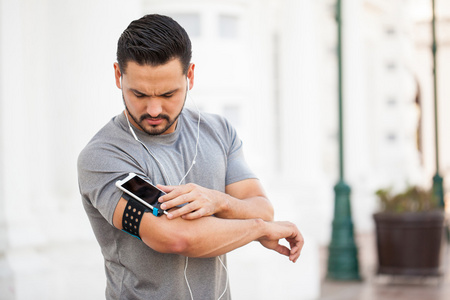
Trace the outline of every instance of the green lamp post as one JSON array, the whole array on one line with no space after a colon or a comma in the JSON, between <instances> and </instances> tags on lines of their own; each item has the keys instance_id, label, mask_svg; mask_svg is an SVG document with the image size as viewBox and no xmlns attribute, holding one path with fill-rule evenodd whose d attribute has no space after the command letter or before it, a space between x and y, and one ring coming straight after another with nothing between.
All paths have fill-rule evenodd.
<instances>
[{"instance_id":1,"label":"green lamp post","mask_svg":"<svg viewBox=\"0 0 450 300\"><path fill-rule=\"evenodd\" d=\"M350 186L345 183L344 176L344 167L343 130L342 88L342 43L341 38L342 34L341 5L341 0L337 0L336 13L338 32L338 84L339 106L339 182L334 186L335 195L335 199L334 216L332 224L332 233L331 242L329 246L329 251L327 275L327 279L344 280L360 280L357 248L354 239L354 233L351 215L350 193L351 191Z\"/></svg>"},{"instance_id":2,"label":"green lamp post","mask_svg":"<svg viewBox=\"0 0 450 300\"><path fill-rule=\"evenodd\" d=\"M437 199L439 204L442 208L445 206L444 201L443 183L443 179L439 173L439 149L438 126L438 107L437 84L437 70L436 56L437 52L436 33L435 3L435 0L432 0L432 42L433 64L433 71L434 93L434 115L435 137L435 154L436 172L433 178L433 194Z\"/></svg>"}]
</instances>

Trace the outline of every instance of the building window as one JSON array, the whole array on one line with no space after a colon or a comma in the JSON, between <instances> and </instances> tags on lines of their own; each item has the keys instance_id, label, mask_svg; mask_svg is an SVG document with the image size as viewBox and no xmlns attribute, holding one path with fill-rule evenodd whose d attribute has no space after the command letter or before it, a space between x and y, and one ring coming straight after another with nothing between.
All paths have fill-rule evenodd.
<instances>
[{"instance_id":1,"label":"building window","mask_svg":"<svg viewBox=\"0 0 450 300\"><path fill-rule=\"evenodd\" d=\"M388 97L387 104L387 105L391 107L395 107L397 104L397 100L393 97L389 98Z\"/></svg>"},{"instance_id":2,"label":"building window","mask_svg":"<svg viewBox=\"0 0 450 300\"><path fill-rule=\"evenodd\" d=\"M385 28L385 32L387 35L391 35L391 36L396 34L396 31L394 27L392 26L388 26Z\"/></svg>"},{"instance_id":3,"label":"building window","mask_svg":"<svg viewBox=\"0 0 450 300\"><path fill-rule=\"evenodd\" d=\"M387 70L390 71L394 71L397 67L396 63L394 62L388 62L386 65Z\"/></svg>"},{"instance_id":4,"label":"building window","mask_svg":"<svg viewBox=\"0 0 450 300\"><path fill-rule=\"evenodd\" d=\"M219 36L223 38L235 39L238 38L239 34L239 19L237 16L227 15L220 15L219 18Z\"/></svg>"},{"instance_id":5,"label":"building window","mask_svg":"<svg viewBox=\"0 0 450 300\"><path fill-rule=\"evenodd\" d=\"M197 13L180 13L178 14L171 14L171 17L179 23L187 32L190 37L200 37L201 35L201 19L199 14Z\"/></svg>"},{"instance_id":6,"label":"building window","mask_svg":"<svg viewBox=\"0 0 450 300\"><path fill-rule=\"evenodd\" d=\"M397 139L397 135L394 133L388 133L386 137L386 139L390 142L395 142Z\"/></svg>"}]
</instances>

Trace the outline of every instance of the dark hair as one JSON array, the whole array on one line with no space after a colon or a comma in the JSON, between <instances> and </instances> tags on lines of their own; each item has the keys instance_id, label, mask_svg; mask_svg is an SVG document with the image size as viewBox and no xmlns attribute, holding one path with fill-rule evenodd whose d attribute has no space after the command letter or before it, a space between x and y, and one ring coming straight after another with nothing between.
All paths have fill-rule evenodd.
<instances>
[{"instance_id":1,"label":"dark hair","mask_svg":"<svg viewBox=\"0 0 450 300\"><path fill-rule=\"evenodd\" d=\"M121 73L124 73L128 62L133 61L140 65L146 65L157 66L162 65L175 58L180 59L182 66L183 74L187 74L192 55L191 42L187 33L176 21L169 17L155 14L150 14L132 22L122 34L119 39L117 50L117 59Z\"/></svg>"}]
</instances>

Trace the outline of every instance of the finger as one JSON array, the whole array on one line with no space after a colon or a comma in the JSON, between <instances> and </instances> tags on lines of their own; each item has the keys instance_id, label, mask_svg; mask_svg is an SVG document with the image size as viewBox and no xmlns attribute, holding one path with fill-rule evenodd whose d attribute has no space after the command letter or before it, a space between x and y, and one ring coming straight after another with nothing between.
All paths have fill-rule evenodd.
<instances>
[{"instance_id":1,"label":"finger","mask_svg":"<svg viewBox=\"0 0 450 300\"><path fill-rule=\"evenodd\" d=\"M170 186L158 184L155 186L166 193L169 193L175 189L177 187L175 186Z\"/></svg>"},{"instance_id":2,"label":"finger","mask_svg":"<svg viewBox=\"0 0 450 300\"><path fill-rule=\"evenodd\" d=\"M289 259L293 262L295 262L298 258L300 256L300 252L298 248L299 247L294 247L290 249Z\"/></svg>"},{"instance_id":3,"label":"finger","mask_svg":"<svg viewBox=\"0 0 450 300\"><path fill-rule=\"evenodd\" d=\"M183 219L190 220L198 219L206 215L204 209L201 209L185 214L181 216Z\"/></svg>"},{"instance_id":4,"label":"finger","mask_svg":"<svg viewBox=\"0 0 450 300\"><path fill-rule=\"evenodd\" d=\"M182 212L182 216L183 218L191 220L203 217L209 215L208 213L208 209L199 205L196 201L194 201L187 205L182 208L187 208Z\"/></svg>"},{"instance_id":5,"label":"finger","mask_svg":"<svg viewBox=\"0 0 450 300\"><path fill-rule=\"evenodd\" d=\"M277 246L273 248L273 250L281 254L286 256L290 256L290 250L285 246L278 244Z\"/></svg>"},{"instance_id":6,"label":"finger","mask_svg":"<svg viewBox=\"0 0 450 300\"><path fill-rule=\"evenodd\" d=\"M164 202L169 201L178 197L184 194L186 194L190 192L191 190L185 185L181 186L166 186L167 188L167 194L163 196L158 199L159 202Z\"/></svg>"},{"instance_id":7,"label":"finger","mask_svg":"<svg viewBox=\"0 0 450 300\"><path fill-rule=\"evenodd\" d=\"M171 199L171 198L170 194L178 187L174 186L171 186L157 185L157 189L158 188L164 192L166 194L160 197L159 196L158 202L163 202Z\"/></svg>"},{"instance_id":8,"label":"finger","mask_svg":"<svg viewBox=\"0 0 450 300\"><path fill-rule=\"evenodd\" d=\"M301 244L291 243L291 247L290 260L295 263L301 254L301 250L303 245L301 242Z\"/></svg>"},{"instance_id":9,"label":"finger","mask_svg":"<svg viewBox=\"0 0 450 300\"><path fill-rule=\"evenodd\" d=\"M299 257L301 253L300 249L298 248L294 249L293 250L292 248L291 253L289 257L290 260L295 263Z\"/></svg>"},{"instance_id":10,"label":"finger","mask_svg":"<svg viewBox=\"0 0 450 300\"><path fill-rule=\"evenodd\" d=\"M190 211L195 210L195 206L193 209L192 206L193 205L189 206L187 205L192 204L195 199L189 194L184 194L170 200L167 200L161 204L161 208L165 210L173 208L178 206L179 208L183 210L179 213L181 214L186 213Z\"/></svg>"},{"instance_id":11,"label":"finger","mask_svg":"<svg viewBox=\"0 0 450 300\"><path fill-rule=\"evenodd\" d=\"M176 210L171 211L172 216L168 219L173 219L193 212L197 209L196 205L194 203L190 203ZM168 204L169 202L162 204L161 207Z\"/></svg>"}]
</instances>

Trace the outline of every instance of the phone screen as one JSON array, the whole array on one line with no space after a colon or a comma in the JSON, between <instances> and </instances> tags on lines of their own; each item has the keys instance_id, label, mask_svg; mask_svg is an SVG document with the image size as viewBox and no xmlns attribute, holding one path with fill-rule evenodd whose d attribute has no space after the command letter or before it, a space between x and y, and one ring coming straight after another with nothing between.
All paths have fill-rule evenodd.
<instances>
[{"instance_id":1,"label":"phone screen","mask_svg":"<svg viewBox=\"0 0 450 300\"><path fill-rule=\"evenodd\" d=\"M134 176L133 178L121 185L126 189L131 192L144 201L151 205L155 207L159 207L158 198L165 194L165 193L161 191L138 176Z\"/></svg>"}]
</instances>

